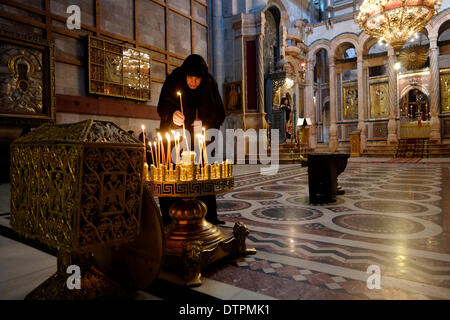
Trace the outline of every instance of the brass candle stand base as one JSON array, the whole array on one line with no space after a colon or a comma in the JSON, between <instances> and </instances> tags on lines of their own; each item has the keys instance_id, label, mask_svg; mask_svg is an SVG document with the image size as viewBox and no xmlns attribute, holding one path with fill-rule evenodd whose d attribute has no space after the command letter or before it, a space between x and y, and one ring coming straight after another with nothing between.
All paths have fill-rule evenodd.
<instances>
[{"instance_id":1,"label":"brass candle stand base","mask_svg":"<svg viewBox=\"0 0 450 320\"><path fill-rule=\"evenodd\" d=\"M184 281L187 286L198 286L202 284L201 277L202 270L208 265L227 256L235 255L240 256L257 253L255 249L246 249L245 240L249 233L248 229L244 224L239 222L234 225L232 233L223 231L205 220L205 216L207 211L206 205L201 201L195 198L181 198L171 206L170 211L172 222L165 230L165 241L166 245L165 250L165 267L178 272L181 270Z\"/></svg>"}]
</instances>

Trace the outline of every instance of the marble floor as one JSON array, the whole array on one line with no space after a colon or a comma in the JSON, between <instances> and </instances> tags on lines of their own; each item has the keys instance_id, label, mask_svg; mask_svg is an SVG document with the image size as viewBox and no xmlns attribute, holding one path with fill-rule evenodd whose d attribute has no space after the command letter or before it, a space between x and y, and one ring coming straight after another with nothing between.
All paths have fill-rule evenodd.
<instances>
[{"instance_id":1,"label":"marble floor","mask_svg":"<svg viewBox=\"0 0 450 320\"><path fill-rule=\"evenodd\" d=\"M352 158L338 180L347 193L338 197L335 203L319 205L309 205L307 168L296 165L283 165L275 176L260 175L260 165L242 165L235 168L235 190L218 196L219 218L226 221L222 229L230 231L236 221L244 222L250 230L246 245L257 250L256 255L220 261L203 272L203 283L200 287L180 290L180 294L190 295L196 294L201 298L235 300L255 300L278 299L284 300L435 299L450 299L450 159L419 159L403 163L388 159ZM21 299L33 288L56 270L55 256L23 243L14 237L9 225L9 185L3 183L0 187L0 293L0 299ZM173 274L163 271L158 280L158 285L136 294L136 299L172 299L171 290L163 290L170 285L181 288L179 279ZM380 270L379 288L368 288L377 283L372 274L367 272L372 268Z\"/></svg>"}]
</instances>

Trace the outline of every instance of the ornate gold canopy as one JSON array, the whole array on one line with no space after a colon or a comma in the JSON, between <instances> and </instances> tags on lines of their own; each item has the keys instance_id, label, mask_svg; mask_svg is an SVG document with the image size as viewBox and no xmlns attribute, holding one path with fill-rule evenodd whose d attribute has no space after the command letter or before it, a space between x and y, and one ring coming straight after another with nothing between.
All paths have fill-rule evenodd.
<instances>
[{"instance_id":1,"label":"ornate gold canopy","mask_svg":"<svg viewBox=\"0 0 450 320\"><path fill-rule=\"evenodd\" d=\"M360 8L356 21L365 32L374 37L385 41L393 46L396 50L401 48L404 43L415 33L423 29L437 12L441 5L442 0L364 0Z\"/></svg>"}]
</instances>

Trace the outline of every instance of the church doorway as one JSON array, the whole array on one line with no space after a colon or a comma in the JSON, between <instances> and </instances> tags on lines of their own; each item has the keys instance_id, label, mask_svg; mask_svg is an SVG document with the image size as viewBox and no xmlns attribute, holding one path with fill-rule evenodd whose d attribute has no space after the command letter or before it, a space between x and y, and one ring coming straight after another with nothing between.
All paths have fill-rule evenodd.
<instances>
[{"instance_id":1,"label":"church doorway","mask_svg":"<svg viewBox=\"0 0 450 320\"><path fill-rule=\"evenodd\" d=\"M400 117L403 122L414 122L419 120L424 121L428 121L430 117L429 110L429 99L427 95L418 89L414 88L406 93L402 98L400 102Z\"/></svg>"},{"instance_id":2,"label":"church doorway","mask_svg":"<svg viewBox=\"0 0 450 320\"><path fill-rule=\"evenodd\" d=\"M429 139L430 129L429 97L418 88L412 88L403 96L400 102L400 139Z\"/></svg>"}]
</instances>

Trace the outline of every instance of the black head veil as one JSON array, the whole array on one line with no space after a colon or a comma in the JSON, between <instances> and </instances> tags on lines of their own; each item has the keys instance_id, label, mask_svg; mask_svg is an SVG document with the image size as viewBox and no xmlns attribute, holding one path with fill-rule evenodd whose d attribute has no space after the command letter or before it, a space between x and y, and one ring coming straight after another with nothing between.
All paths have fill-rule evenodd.
<instances>
[{"instance_id":1,"label":"black head veil","mask_svg":"<svg viewBox=\"0 0 450 320\"><path fill-rule=\"evenodd\" d=\"M208 68L206 63L202 57L200 55L196 54L190 54L184 61L181 67L185 74L189 76L201 77L202 78L208 74Z\"/></svg>"}]
</instances>

